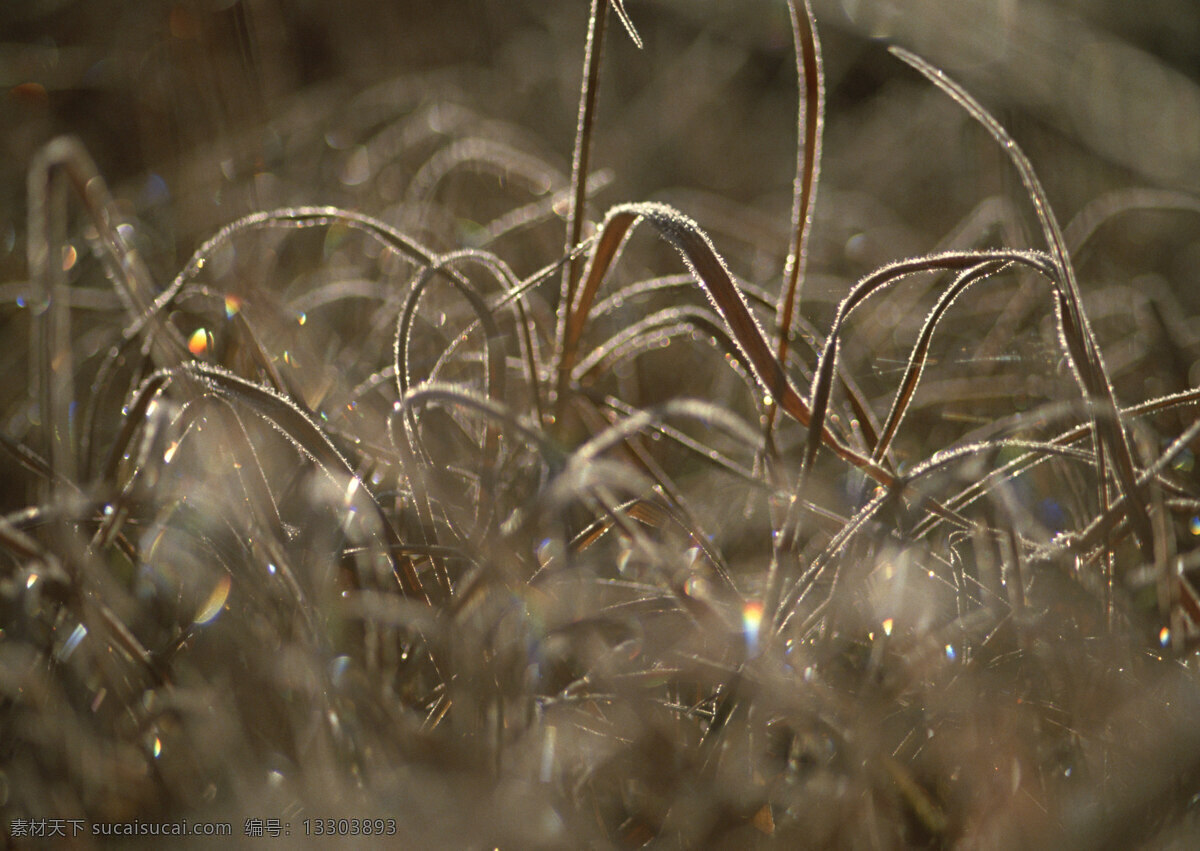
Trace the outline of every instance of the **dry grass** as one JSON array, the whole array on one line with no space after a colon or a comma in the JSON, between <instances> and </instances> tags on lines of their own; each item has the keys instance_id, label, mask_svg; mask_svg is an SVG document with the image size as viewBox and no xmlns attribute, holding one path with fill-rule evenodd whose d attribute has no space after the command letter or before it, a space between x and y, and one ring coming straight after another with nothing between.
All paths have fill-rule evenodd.
<instances>
[{"instance_id":1,"label":"dry grass","mask_svg":"<svg viewBox=\"0 0 1200 851\"><path fill-rule=\"evenodd\" d=\"M852 226L872 186L820 194L827 112L821 41L806 3L790 3L798 100L790 221L685 192L598 209L594 199L622 170L592 166L603 125L604 37L642 42L626 8L594 0L570 172L530 136L464 105L453 71L368 88L349 100L311 93L271 126L273 153L248 180L229 162L228 207L337 191L342 206L270 206L229 221L167 275L172 249L154 238L154 213L113 198L83 145L67 137L48 144L30 166L22 277L0 289L10 379L0 399L8 484L0 527L0 806L10 832L17 819L229 821L242 842L245 819L281 819L301 839L306 818L388 818L411 847L1185 847L1195 836L1200 764L1195 534L1200 533L1200 493L1194 467L1200 325L1163 278L1140 277L1104 233L1193 234L1198 198L1154 188L1105 194L1062 227L1030 158L971 93L915 54L896 48L889 62L961 111L963 139L993 146L1012 192L985 199L945 240L846 273L886 247L853 237L839 263L822 263L830 236ZM730 133L714 114L699 122L706 134Z\"/></svg>"}]
</instances>

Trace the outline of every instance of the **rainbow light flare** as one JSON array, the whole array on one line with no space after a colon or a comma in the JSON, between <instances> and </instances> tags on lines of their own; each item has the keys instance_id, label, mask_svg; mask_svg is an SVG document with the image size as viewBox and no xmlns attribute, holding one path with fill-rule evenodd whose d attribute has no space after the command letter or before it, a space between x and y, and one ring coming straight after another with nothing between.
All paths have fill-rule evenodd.
<instances>
[{"instance_id":1,"label":"rainbow light flare","mask_svg":"<svg viewBox=\"0 0 1200 851\"><path fill-rule=\"evenodd\" d=\"M749 601L744 605L742 614L743 632L748 646L752 650L757 648L759 633L763 618L764 607L762 601Z\"/></svg>"}]
</instances>

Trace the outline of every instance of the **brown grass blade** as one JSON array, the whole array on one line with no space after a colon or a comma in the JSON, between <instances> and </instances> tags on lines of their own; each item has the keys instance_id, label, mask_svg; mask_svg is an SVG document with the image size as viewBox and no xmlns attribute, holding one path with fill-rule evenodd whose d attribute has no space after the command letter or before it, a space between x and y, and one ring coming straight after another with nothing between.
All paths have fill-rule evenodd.
<instances>
[{"instance_id":1,"label":"brown grass blade","mask_svg":"<svg viewBox=\"0 0 1200 851\"><path fill-rule=\"evenodd\" d=\"M556 348L561 352L564 347L565 331L569 313L574 302L579 273L579 261L574 249L581 241L586 210L587 177L590 167L591 145L600 78L600 67L606 29L608 0L591 0L587 37L584 54L584 66L572 163L571 184L572 191L568 208L564 255L568 258L563 272L556 332Z\"/></svg>"},{"instance_id":2,"label":"brown grass blade","mask_svg":"<svg viewBox=\"0 0 1200 851\"><path fill-rule=\"evenodd\" d=\"M792 239L785 268L785 283L777 309L777 354L781 363L786 363L794 312L798 306L807 260L807 246L812 224L819 175L824 114L824 80L820 42L809 0L788 0L801 95L799 114L799 133L802 138L794 184L792 219ZM773 422L773 411L768 413L768 423Z\"/></svg>"},{"instance_id":3,"label":"brown grass blade","mask_svg":"<svg viewBox=\"0 0 1200 851\"><path fill-rule=\"evenodd\" d=\"M878 440L871 457L879 463L885 457L918 385L927 357L934 332L941 318L962 292L972 284L1001 270L1004 266L1003 261L978 265L962 272L938 300L921 330L907 363L906 370Z\"/></svg>"},{"instance_id":4,"label":"brown grass blade","mask_svg":"<svg viewBox=\"0 0 1200 851\"><path fill-rule=\"evenodd\" d=\"M1046 194L1028 159L1002 125L964 89L941 71L909 51L893 46L891 52L919 72L963 107L1001 146L1017 170L1035 211L1055 265L1056 279L1061 289L1060 332L1077 379L1086 396L1103 408L1107 416L1093 415L1097 438L1105 443L1114 463L1116 479L1122 491L1129 496L1130 520L1145 558L1153 559L1153 533L1147 506L1136 489L1136 463L1131 445L1120 418L1120 410L1093 334L1084 311L1075 275L1061 229L1050 208Z\"/></svg>"}]
</instances>

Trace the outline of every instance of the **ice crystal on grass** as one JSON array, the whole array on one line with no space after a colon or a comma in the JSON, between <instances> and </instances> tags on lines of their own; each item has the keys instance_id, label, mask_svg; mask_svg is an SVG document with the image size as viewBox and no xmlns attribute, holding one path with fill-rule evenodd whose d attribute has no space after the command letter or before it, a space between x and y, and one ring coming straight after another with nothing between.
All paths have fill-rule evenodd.
<instances>
[{"instance_id":1,"label":"ice crystal on grass","mask_svg":"<svg viewBox=\"0 0 1200 851\"><path fill-rule=\"evenodd\" d=\"M874 186L816 191L839 151L826 141L826 67L809 4L789 1L795 79L790 221L692 195L599 207L598 193L638 163L604 162L604 28L614 14L649 63L669 28L633 25L654 6L591 3L571 171L533 137L463 104L453 73L408 78L342 99L316 93L274 123L249 173L235 156L212 166L225 219L177 250L155 252L147 208L196 202L153 172L139 203L109 189L81 142L59 137L30 164L24 277L0 288L14 376L0 400L8 486L0 529L0 809L15 843L36 819L125 822L285 820L296 838L318 817L369 819L398 841L424 847L1025 847L1188 842L1200 774L1196 528L1200 333L1177 292L1113 257L1088 260L1100 234L1151 211L1191 223L1200 203L1182 190L1106 194L1061 227L1034 165L1002 123L948 74L900 47L886 60L963 111L1019 191L981 202L950 236L855 267L873 249L855 224ZM688 126L696 149L742 131L710 114ZM197 38L200 12L183 3L171 13L173 39ZM531 65L500 89L516 114L521 85L540 86ZM852 230L836 263L821 240ZM649 159L655 143L648 131L629 146Z\"/></svg>"}]
</instances>

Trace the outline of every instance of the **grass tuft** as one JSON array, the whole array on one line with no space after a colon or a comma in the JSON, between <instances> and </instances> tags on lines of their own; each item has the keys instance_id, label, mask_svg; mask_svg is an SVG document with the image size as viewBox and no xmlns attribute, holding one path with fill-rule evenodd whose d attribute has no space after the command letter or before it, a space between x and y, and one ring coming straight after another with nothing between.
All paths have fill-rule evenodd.
<instances>
[{"instance_id":1,"label":"grass tuft","mask_svg":"<svg viewBox=\"0 0 1200 851\"><path fill-rule=\"evenodd\" d=\"M951 99L1024 193L986 197L940 242L891 226L897 244L871 248L855 223L875 188L840 186L834 90L810 3L788 2L798 95L789 219L729 203L711 228L682 210L721 204L680 193L594 210L623 167L597 169L607 128L601 86L628 84L602 62L609 5L643 57L665 33L647 7L644 41L622 1L593 0L588 17L571 170L526 135L455 102L452 72L368 89L347 100L317 95L274 129L251 175L226 158L221 191L255 202L179 252L154 249L150 212L107 184L82 141L58 136L29 163L25 269L0 291L11 381L0 398L0 449L9 483L0 520L0 808L13 844L38 848L36 821L228 823L245 843L252 820L280 819L295 841L324 846L327 820L413 847L1177 847L1197 836L1200 597L1198 443L1200 331L1180 289L1134 270L1104 237L1168 220L1192 241L1199 200L1181 189L1123 189L1098 196L1062 228L1032 162L1002 123L947 73L900 46L887 53ZM201 31L182 4L171 19L179 40ZM826 244L852 229L835 263ZM1038 238L1023 245L1025 204Z\"/></svg>"}]
</instances>

